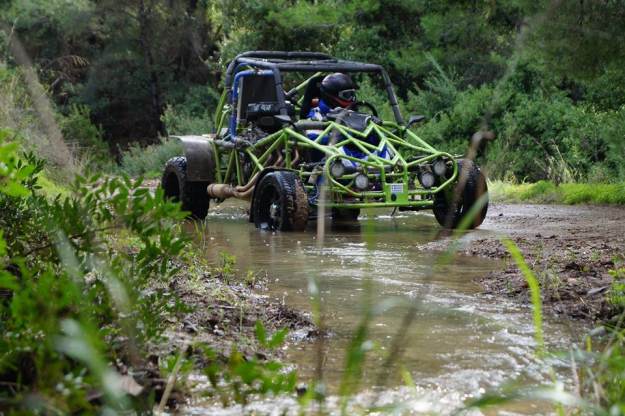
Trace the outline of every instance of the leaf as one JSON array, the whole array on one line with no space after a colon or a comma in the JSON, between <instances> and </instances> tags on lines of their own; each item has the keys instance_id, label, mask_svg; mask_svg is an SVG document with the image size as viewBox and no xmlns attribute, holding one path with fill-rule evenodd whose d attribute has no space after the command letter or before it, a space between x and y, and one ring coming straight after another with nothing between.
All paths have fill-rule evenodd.
<instances>
[{"instance_id":1,"label":"leaf","mask_svg":"<svg viewBox=\"0 0 625 416\"><path fill-rule=\"evenodd\" d=\"M261 346L266 347L267 345L266 335L266 331L261 321L257 321L255 325L255 334L258 341Z\"/></svg>"},{"instance_id":2,"label":"leaf","mask_svg":"<svg viewBox=\"0 0 625 416\"><path fill-rule=\"evenodd\" d=\"M0 192L13 197L23 197L28 195L28 189L22 185L17 182L9 181L6 185L0 186Z\"/></svg>"},{"instance_id":3,"label":"leaf","mask_svg":"<svg viewBox=\"0 0 625 416\"><path fill-rule=\"evenodd\" d=\"M288 333L288 328L284 328L274 333L274 334L268 344L268 348L273 349L283 344Z\"/></svg>"}]
</instances>

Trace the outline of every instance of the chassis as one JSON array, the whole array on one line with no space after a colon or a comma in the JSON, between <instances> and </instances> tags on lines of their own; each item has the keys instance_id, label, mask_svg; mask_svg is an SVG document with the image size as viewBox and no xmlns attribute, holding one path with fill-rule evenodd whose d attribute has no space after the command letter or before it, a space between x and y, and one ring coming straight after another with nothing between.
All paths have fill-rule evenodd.
<instances>
[{"instance_id":1,"label":"chassis","mask_svg":"<svg viewBox=\"0 0 625 416\"><path fill-rule=\"evenodd\" d=\"M379 65L340 60L323 53L255 51L238 55L228 66L225 75L225 87L216 110L215 133L197 136L174 136L183 143L185 155L170 159L165 166L162 181L165 196L181 201L184 209L197 219L206 217L210 200L221 201L232 197L251 201L250 220L258 227L284 231L304 229L309 218L315 218L319 204L327 207L335 219L356 219L361 208L397 207L401 210L433 209L436 219L444 227L455 228L470 214L471 218L466 223L471 228L478 226L486 216L487 194L485 177L471 160L437 150L409 129L412 125L422 120L423 116L411 116L407 124L403 119L388 73ZM309 120L306 115L319 95L319 83L323 75L331 72L364 73L381 76L395 121L385 121L378 118L376 108L365 102L356 103L353 108L332 110L322 121ZM308 78L288 91L284 89L283 74L289 72L307 74ZM470 210L478 201L480 208Z\"/></svg>"}]
</instances>

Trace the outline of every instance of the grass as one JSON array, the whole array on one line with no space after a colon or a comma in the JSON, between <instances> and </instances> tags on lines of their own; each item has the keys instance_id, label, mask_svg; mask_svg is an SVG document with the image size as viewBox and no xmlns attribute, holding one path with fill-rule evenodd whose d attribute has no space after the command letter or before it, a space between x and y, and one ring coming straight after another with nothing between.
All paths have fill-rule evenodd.
<instances>
[{"instance_id":1,"label":"grass","mask_svg":"<svg viewBox=\"0 0 625 416\"><path fill-rule=\"evenodd\" d=\"M525 183L517 184L501 181L493 181L488 184L492 201L500 202L524 202L537 203L580 204L600 204L625 205L625 183L566 183L558 185L549 181L540 181L536 183Z\"/></svg>"}]
</instances>

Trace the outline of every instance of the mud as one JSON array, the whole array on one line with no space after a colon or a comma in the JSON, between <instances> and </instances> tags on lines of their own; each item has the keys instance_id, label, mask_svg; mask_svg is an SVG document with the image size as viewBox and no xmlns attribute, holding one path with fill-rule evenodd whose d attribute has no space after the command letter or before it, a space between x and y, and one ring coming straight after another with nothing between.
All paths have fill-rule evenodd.
<instances>
[{"instance_id":1,"label":"mud","mask_svg":"<svg viewBox=\"0 0 625 416\"><path fill-rule=\"evenodd\" d=\"M268 358L280 354L280 350L264 351L256 341L255 332L256 322L261 322L269 334L281 329L288 328L292 338L300 340L318 335L317 331L306 313L288 307L268 295L267 274L255 273L250 281L239 273L226 273L218 266L206 262L201 252L190 254L184 261L178 261L179 272L169 284L169 289L183 302L187 310L168 323L167 337L171 342L155 347L155 353L159 355L186 350L193 355L194 347L198 343L208 345L224 360L228 357L234 345L245 357L258 356ZM143 181L143 186L153 191L160 185L160 179L148 179ZM219 212L219 207L212 207L212 212ZM192 222L189 222L189 230L193 229Z\"/></svg>"},{"instance_id":2,"label":"mud","mask_svg":"<svg viewBox=\"0 0 625 416\"><path fill-rule=\"evenodd\" d=\"M468 233L463 250L467 254L492 258L506 259L506 266L501 270L491 272L477 279L486 293L507 296L529 305L529 292L526 281L500 241L500 236L509 236L519 247L527 262L537 275L541 285L544 308L548 313L591 321L609 320L616 311L608 301L612 278L608 271L623 265L625 257L625 208L606 206L576 206L492 204L489 209L488 217L478 232Z\"/></svg>"},{"instance_id":3,"label":"mud","mask_svg":"<svg viewBox=\"0 0 625 416\"><path fill-rule=\"evenodd\" d=\"M234 347L246 357L275 358L281 354L280 350L265 351L257 342L255 334L255 325L259 320L269 334L286 327L301 340L318 335L307 314L289 308L264 294L267 288L265 276L255 276L254 282L246 282L243 277L225 274L218 269L212 269L202 266L183 264L179 274L170 282L169 287L184 304L187 308L168 324L166 337L171 341L160 346L155 353L162 355L176 351L184 351L189 355L194 355L201 360L202 351L195 351L198 344L208 345L223 361L228 357Z\"/></svg>"}]
</instances>

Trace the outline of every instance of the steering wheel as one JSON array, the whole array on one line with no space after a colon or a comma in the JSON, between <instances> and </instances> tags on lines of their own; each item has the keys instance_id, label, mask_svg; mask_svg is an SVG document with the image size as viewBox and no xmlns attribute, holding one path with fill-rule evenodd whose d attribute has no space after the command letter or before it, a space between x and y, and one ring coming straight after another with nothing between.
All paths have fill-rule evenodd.
<instances>
[{"instance_id":1,"label":"steering wheel","mask_svg":"<svg viewBox=\"0 0 625 416\"><path fill-rule=\"evenodd\" d=\"M371 114L377 118L378 117L378 112L376 108L370 103L365 101L358 101L351 104L347 107L348 110L357 111L358 111L359 107L361 106L365 107L370 110Z\"/></svg>"}]
</instances>

